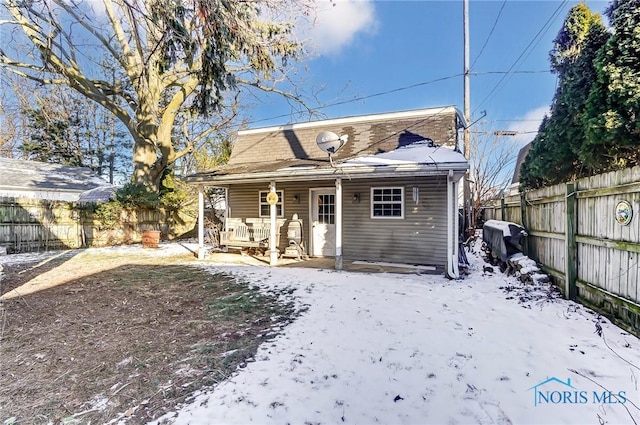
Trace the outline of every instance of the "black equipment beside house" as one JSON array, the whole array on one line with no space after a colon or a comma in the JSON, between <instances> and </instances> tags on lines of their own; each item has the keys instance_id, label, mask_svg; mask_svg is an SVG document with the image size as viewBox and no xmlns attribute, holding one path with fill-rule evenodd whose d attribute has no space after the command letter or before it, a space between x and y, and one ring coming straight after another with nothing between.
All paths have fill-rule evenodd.
<instances>
[{"instance_id":1,"label":"black equipment beside house","mask_svg":"<svg viewBox=\"0 0 640 425\"><path fill-rule=\"evenodd\" d=\"M521 241L522 237L527 235L525 229L520 225L510 222L495 220L487 220L483 226L483 240L488 246L493 257L505 262L511 255L522 252L522 248Z\"/></svg>"}]
</instances>

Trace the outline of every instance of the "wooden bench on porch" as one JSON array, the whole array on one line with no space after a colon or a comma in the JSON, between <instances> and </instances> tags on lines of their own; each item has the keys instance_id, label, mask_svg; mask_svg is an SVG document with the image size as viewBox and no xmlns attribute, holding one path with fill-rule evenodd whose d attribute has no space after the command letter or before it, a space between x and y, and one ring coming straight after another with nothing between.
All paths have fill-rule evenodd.
<instances>
[{"instance_id":1,"label":"wooden bench on porch","mask_svg":"<svg viewBox=\"0 0 640 425\"><path fill-rule=\"evenodd\" d=\"M246 249L253 249L260 252L264 255L269 249L269 242L271 225L269 218L227 218L227 229L229 230L220 233L220 245L241 250ZM280 230L286 219L277 219L276 226L276 248L279 244L280 234Z\"/></svg>"}]
</instances>

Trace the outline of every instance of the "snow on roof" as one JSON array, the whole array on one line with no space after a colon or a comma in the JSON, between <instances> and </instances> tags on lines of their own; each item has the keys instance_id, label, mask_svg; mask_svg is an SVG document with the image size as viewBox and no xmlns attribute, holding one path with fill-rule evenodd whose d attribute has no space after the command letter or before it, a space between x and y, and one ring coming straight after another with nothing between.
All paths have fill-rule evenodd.
<instances>
[{"instance_id":1,"label":"snow on roof","mask_svg":"<svg viewBox=\"0 0 640 425\"><path fill-rule=\"evenodd\" d=\"M78 202L83 203L89 203L108 202L118 187L108 184L110 185L96 187L96 188L86 191L80 194Z\"/></svg>"},{"instance_id":2,"label":"snow on roof","mask_svg":"<svg viewBox=\"0 0 640 425\"><path fill-rule=\"evenodd\" d=\"M39 190L83 191L91 189L97 186L110 185L105 181L89 168L68 166L35 161L6 158L0 158L0 187Z\"/></svg>"},{"instance_id":3,"label":"snow on roof","mask_svg":"<svg viewBox=\"0 0 640 425\"><path fill-rule=\"evenodd\" d=\"M329 175L333 176L336 170L363 176L369 173L395 173L400 171L413 173L423 171L439 174L446 174L449 170L460 171L468 169L468 163L463 154L449 147L435 145L431 140L427 139L411 143L391 150L373 154L357 156L346 160L337 160L334 156L332 166L326 161L303 159L269 162L259 162L251 164L234 164L221 167L218 173L204 173L200 175L189 176L186 180L191 182L211 180L224 180L231 181L239 176L243 178L265 179L274 177L293 179L312 178Z\"/></svg>"},{"instance_id":4,"label":"snow on roof","mask_svg":"<svg viewBox=\"0 0 640 425\"><path fill-rule=\"evenodd\" d=\"M452 163L465 163L467 162L462 153L456 151L451 148L434 145L431 140L423 140L406 146L400 147L394 150L371 155L362 156L344 161L338 166L364 166L387 165L435 164Z\"/></svg>"}]
</instances>

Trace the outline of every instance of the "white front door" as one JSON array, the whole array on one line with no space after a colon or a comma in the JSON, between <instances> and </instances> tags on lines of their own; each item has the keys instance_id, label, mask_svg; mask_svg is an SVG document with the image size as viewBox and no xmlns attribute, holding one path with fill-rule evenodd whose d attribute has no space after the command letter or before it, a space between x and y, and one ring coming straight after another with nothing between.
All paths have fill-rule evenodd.
<instances>
[{"instance_id":1,"label":"white front door","mask_svg":"<svg viewBox=\"0 0 640 425\"><path fill-rule=\"evenodd\" d=\"M312 201L311 206L312 240L312 256L335 256L336 250L335 208L335 189L331 188L325 189L315 189L311 191L311 197Z\"/></svg>"}]
</instances>

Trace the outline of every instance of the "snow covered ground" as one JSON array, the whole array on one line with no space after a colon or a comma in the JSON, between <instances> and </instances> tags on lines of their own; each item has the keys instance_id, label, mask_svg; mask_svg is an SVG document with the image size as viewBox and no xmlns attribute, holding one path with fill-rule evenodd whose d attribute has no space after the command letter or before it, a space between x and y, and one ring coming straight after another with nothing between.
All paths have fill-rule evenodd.
<instances>
[{"instance_id":1,"label":"snow covered ground","mask_svg":"<svg viewBox=\"0 0 640 425\"><path fill-rule=\"evenodd\" d=\"M261 345L254 361L211 390L197 392L186 405L155 422L161 424L360 424L640 424L640 341L581 305L551 296L545 287L523 286L515 278L496 273L483 273L483 261L476 255L470 255L473 273L464 280L452 281L433 275L352 272L200 262L200 266L214 272L225 271L266 289L292 288L295 301L304 312L275 339ZM180 244L162 244L160 250L143 250L139 246L103 248L147 255L173 255L186 252ZM20 262L31 255L0 257L0 263Z\"/></svg>"},{"instance_id":2,"label":"snow covered ground","mask_svg":"<svg viewBox=\"0 0 640 425\"><path fill-rule=\"evenodd\" d=\"M298 304L309 308L277 338L261 346L254 360L230 379L207 391L197 392L189 403L155 423L186 424L343 424L631 424L640 422L640 391L637 384L640 373L640 341L582 306L562 299L548 297L545 287L526 288L513 277L482 272L482 259L472 254L473 274L465 280L451 281L439 276L341 272L326 270L217 265L203 263L203 267L230 272L264 288L294 288Z\"/></svg>"}]
</instances>

